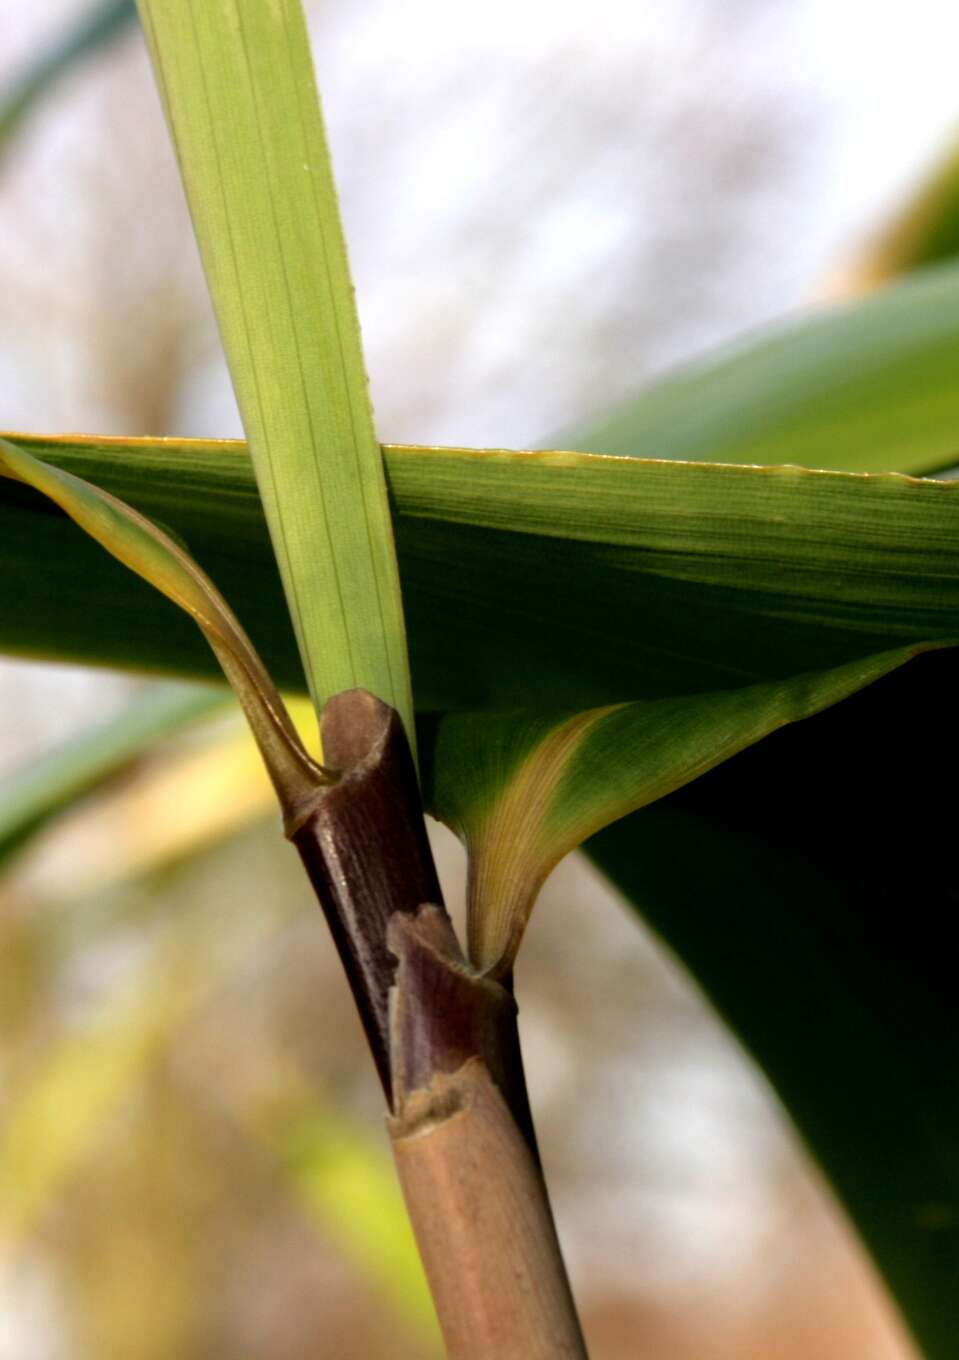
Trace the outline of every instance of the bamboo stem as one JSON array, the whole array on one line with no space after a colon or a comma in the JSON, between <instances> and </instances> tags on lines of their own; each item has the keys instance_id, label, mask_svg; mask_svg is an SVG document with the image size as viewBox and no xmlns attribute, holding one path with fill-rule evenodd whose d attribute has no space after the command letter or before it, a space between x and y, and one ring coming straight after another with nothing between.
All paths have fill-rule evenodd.
<instances>
[{"instance_id":1,"label":"bamboo stem","mask_svg":"<svg viewBox=\"0 0 959 1360\"><path fill-rule=\"evenodd\" d=\"M428 905L415 915L394 918L388 940L398 963L391 999L391 1050L394 1114L389 1123L398 1173L451 1360L583 1360L586 1352L535 1147L519 1055L515 1001L503 985L473 973L464 961L446 914Z\"/></svg>"},{"instance_id":2,"label":"bamboo stem","mask_svg":"<svg viewBox=\"0 0 959 1360\"><path fill-rule=\"evenodd\" d=\"M443 904L424 825L415 770L398 714L363 690L338 694L323 710L324 762L341 772L337 783L320 791L313 809L290 831L333 932L390 1106L389 1126L397 1167L451 1360L584 1360L586 1353L541 1173L521 1061L514 999L509 986L477 974L466 962Z\"/></svg>"},{"instance_id":3,"label":"bamboo stem","mask_svg":"<svg viewBox=\"0 0 959 1360\"><path fill-rule=\"evenodd\" d=\"M481 1060L473 1057L452 1076L440 1076L406 1103L403 1118L390 1120L397 1170L451 1360L580 1360L586 1353L565 1271L542 1176L499 1091Z\"/></svg>"}]
</instances>

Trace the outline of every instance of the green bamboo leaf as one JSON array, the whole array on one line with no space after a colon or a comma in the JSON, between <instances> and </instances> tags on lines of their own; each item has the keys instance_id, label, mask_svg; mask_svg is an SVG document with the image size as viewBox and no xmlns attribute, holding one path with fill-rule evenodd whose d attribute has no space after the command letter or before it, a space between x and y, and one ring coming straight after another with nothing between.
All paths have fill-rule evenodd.
<instances>
[{"instance_id":1,"label":"green bamboo leaf","mask_svg":"<svg viewBox=\"0 0 959 1360\"><path fill-rule=\"evenodd\" d=\"M927 475L958 462L959 392L953 379L959 354L959 269L946 266L929 270L875 296L844 307L830 308L710 357L660 381L612 413L599 415L551 438L550 444L632 456L751 464L793 464L844 471L897 471Z\"/></svg>"},{"instance_id":2,"label":"green bamboo leaf","mask_svg":"<svg viewBox=\"0 0 959 1360\"><path fill-rule=\"evenodd\" d=\"M29 112L57 81L83 59L96 52L115 37L136 19L135 0L102 0L81 14L75 24L0 92L0 150L4 149Z\"/></svg>"},{"instance_id":3,"label":"green bamboo leaf","mask_svg":"<svg viewBox=\"0 0 959 1360\"><path fill-rule=\"evenodd\" d=\"M904 478L553 454L386 448L408 610L414 675L420 712L522 710L534 703L551 715L630 701L718 690L835 668L888 650L955 638L959 598L958 487L952 483ZM0 645L5 651L198 677L216 673L215 664L188 621L89 544L24 488L0 482L0 553L6 589L0 612ZM111 491L183 537L230 597L244 600L244 620L273 677L290 690L304 686L295 646L277 625L282 596L249 462L236 443L18 438L24 448Z\"/></svg>"},{"instance_id":4,"label":"green bamboo leaf","mask_svg":"<svg viewBox=\"0 0 959 1360\"><path fill-rule=\"evenodd\" d=\"M594 708L693 700L733 714L735 733L752 718L734 703L748 686L771 685L788 716L803 676L816 688L841 667L883 665L882 656L955 641L959 611L956 486L918 479L550 454L481 453L459 450L387 450L420 704L424 710L523 710L572 715ZM796 818L788 762L755 781L762 804L803 826L798 855L830 826L850 839L849 859L873 857L860 892L845 869L821 906L810 878L811 921L801 914L801 893L743 857L725 905L733 905L739 884L757 878L749 910L764 913L766 955L742 944L750 921L709 907L720 891L694 836L663 842L686 861L667 915L669 935L718 995L731 999L737 986L757 999L740 1005L741 1032L757 1050L861 1222L870 1246L927 1335L945 1358L954 1328L954 1184L923 1151L955 1140L955 1103L949 1090L904 1077L934 1052L940 1072L951 1070L941 1044L954 1039L941 978L929 989L929 964L955 954L937 934L933 960L903 955L902 905L914 911L909 865L937 862L914 819L905 838L876 804L898 786L898 771L883 768L884 751L898 733L917 746L922 723L905 723L892 707L869 724L871 824L834 801L819 826L820 789L851 763L833 742L817 746L809 818ZM202 672L204 659L170 616L145 612L134 581L93 559L26 490L0 498L0 552L11 589L0 616L0 641L8 647ZM252 478L239 445L74 440L31 445L72 470L90 475L175 527L242 593L255 632L277 674L295 684L298 662L274 629L280 597ZM888 842L896 841L898 929L887 936L875 982L887 998L881 1026L871 1026L863 996L874 961L872 892L882 893ZM741 755L601 835L616 840L675 800L689 797L748 757ZM521 741L507 723L486 764L532 751L549 733L543 725ZM898 1158L910 1162L897 1181L909 1198L870 1217L866 1201L886 1194L885 1166ZM938 887L920 876L927 937L953 916L937 909L949 874L943 865ZM821 1102L812 1094L831 1032L812 1013L843 1019ZM721 991L722 964L704 962L709 949L744 957ZM901 779L905 798L928 776L928 760ZM954 676L949 651L902 668L907 675L928 662ZM619 865L643 866L643 844L630 840ZM929 688L923 685L899 709L922 714ZM462 745L426 762L432 781ZM797 728L802 746L828 715L819 714ZM943 449L951 427L947 402L937 406ZM781 829L772 828L767 864L774 867ZM855 988L844 990L851 959L860 959ZM473 795L476 806L490 779L482 766ZM791 968L796 973L781 1005L778 985ZM931 845L951 844L940 818ZM782 738L780 733L752 748L758 756ZM785 944L774 934L781 916L789 922ZM954 342L944 325L940 359ZM854 1156L872 1138L877 1155ZM948 685L933 703L946 712ZM896 1063L878 1061L898 1044ZM625 760L615 777L633 777Z\"/></svg>"},{"instance_id":5,"label":"green bamboo leaf","mask_svg":"<svg viewBox=\"0 0 959 1360\"><path fill-rule=\"evenodd\" d=\"M56 749L0 778L0 865L54 816L116 775L156 742L217 711L225 704L225 692L208 686L155 685L110 720L59 745Z\"/></svg>"},{"instance_id":6,"label":"green bamboo leaf","mask_svg":"<svg viewBox=\"0 0 959 1360\"><path fill-rule=\"evenodd\" d=\"M141 11L177 151L196 232L311 693L318 710L331 694L357 685L367 688L399 711L412 738L412 708L400 588L380 449L375 435L353 291L300 0L229 0L200 6L192 0L141 0Z\"/></svg>"},{"instance_id":7,"label":"green bamboo leaf","mask_svg":"<svg viewBox=\"0 0 959 1360\"><path fill-rule=\"evenodd\" d=\"M146 580L192 617L203 633L244 710L276 788L287 820L294 821L310 806L319 785L330 781L328 774L307 755L272 680L232 611L209 579L173 539L137 511L98 487L42 462L8 441L0 439L0 475L29 485L59 505L69 517L122 564Z\"/></svg>"},{"instance_id":8,"label":"green bamboo leaf","mask_svg":"<svg viewBox=\"0 0 959 1360\"><path fill-rule=\"evenodd\" d=\"M506 966L538 876L562 844L648 796L661 799L639 815L661 829L660 811L734 769L742 754L709 775L701 772L782 722L812 713L919 650L956 641L959 598L955 487L894 476L854 476L694 463L695 456L860 468L939 469L955 460L956 271L939 271L864 307L818 320L760 347L749 364L734 357L664 386L587 445L689 459L683 463L448 450L387 450L421 708L453 715L430 720L426 767L438 807L456 772L473 771L447 800L449 816L486 844L487 885L473 911L477 950L490 967ZM815 900L816 876L796 873L807 893L775 878L782 829L773 825L763 875L741 836L733 888L754 875L766 891L745 898L783 963L742 947L730 894L713 913L707 854L675 875L680 888L661 911L674 939L733 1006L736 985L758 999L740 1004L741 1025L829 1166L933 1353L946 1357L955 1326L956 1094L948 1080L951 994L925 957L902 955L902 903L912 909L909 852L923 841L913 822L905 850L896 845L897 925L876 949L871 939L887 855L883 843L858 888L829 845L822 872L832 891ZM74 442L54 454L76 470L91 462L107 485L132 483L131 497L230 566L279 674L295 684L298 662L273 632L279 598L250 477L237 447L123 445ZM138 596L107 573L102 594L76 569L82 554L69 566L102 612L70 630L67 607L82 591L50 573L65 598L32 622L14 599L0 630L20 648L60 647L197 673L197 651L164 626L121 637L121 621L136 617ZM59 546L59 528L27 497L13 497L0 510L12 576ZM869 1214L868 1198L887 1191L884 1168L904 1151L910 1164L895 1180L906 1202ZM888 792L882 754L896 724L886 712L868 735L880 758L868 767L875 788ZM763 802L780 814L791 774L787 763L756 782ZM952 958L955 944L931 910L921 916L938 958ZM853 838L861 859L878 825L895 838L900 823L884 821L875 817ZM704 962L704 939L716 950L748 955L749 966L726 965ZM666 848L692 862L700 848L695 836L662 837ZM829 1026L809 1019L823 991L839 1037L834 1061ZM642 863L643 842L632 839L618 861L624 877ZM812 771L820 785L836 771L828 744ZM828 819L849 840L847 809L834 801ZM636 825L631 819L602 833L615 845ZM807 820L795 863L822 829ZM480 712L489 740L478 754L479 724L456 709ZM813 1093L820 1063L830 1072L821 1101ZM934 901L948 879L943 871L922 892ZM880 1151L856 1158L851 1148L872 1139ZM715 828L729 808L720 803L705 821ZM535 704L536 716L501 716ZM786 943L770 932L782 918ZM711 930L689 920L712 916ZM252 554L236 564L241 542Z\"/></svg>"},{"instance_id":9,"label":"green bamboo leaf","mask_svg":"<svg viewBox=\"0 0 959 1360\"><path fill-rule=\"evenodd\" d=\"M671 790L781 724L817 711L925 647L952 643L959 635L959 545L955 533L959 486L905 478L625 460L581 455L418 450L388 455L403 545L405 520L457 565L456 586L483 590L479 620L463 592L430 604L429 623L441 636L435 655L440 682L447 685L465 662L466 684L444 708L465 708L478 685L486 703L479 720L448 715L425 731L427 803L464 834L473 849L471 929L474 959L486 968L509 966L542 878L560 857L605 822ZM148 486L165 508L175 508L154 449ZM223 454L206 445L204 475L217 473ZM428 554L430 585L446 585ZM520 717L489 717L497 709L519 709ZM534 691L541 707L531 719L527 706ZM587 778L591 761L604 773L599 781Z\"/></svg>"}]
</instances>

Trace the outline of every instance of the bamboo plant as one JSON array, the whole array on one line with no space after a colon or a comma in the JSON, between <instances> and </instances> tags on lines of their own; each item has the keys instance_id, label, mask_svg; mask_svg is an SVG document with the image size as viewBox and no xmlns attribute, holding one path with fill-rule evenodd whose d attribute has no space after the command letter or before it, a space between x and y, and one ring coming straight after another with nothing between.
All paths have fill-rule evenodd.
<instances>
[{"instance_id":1,"label":"bamboo plant","mask_svg":"<svg viewBox=\"0 0 959 1360\"><path fill-rule=\"evenodd\" d=\"M957 1317L956 1101L946 814L930 790L924 728L901 715L947 705L959 631L959 488L940 476L956 459L959 272L949 265L695 368L566 433L546 452L380 446L374 431L350 275L299 0L141 0L140 8L246 433L246 442L11 436L0 443L0 521L8 594L0 614L0 641L6 649L197 677L223 670L250 721L294 842L332 929L384 1089L396 1162L451 1357L585 1354L541 1175L518 1043L512 971L540 885L562 856L582 844L692 967L763 1065L835 1185L928 1357L949 1356ZM469 850L468 938L461 946L445 912L423 827L423 806L457 831ZM308 752L278 692L306 687L321 718L322 751ZM56 803L40 781L31 818Z\"/></svg>"}]
</instances>

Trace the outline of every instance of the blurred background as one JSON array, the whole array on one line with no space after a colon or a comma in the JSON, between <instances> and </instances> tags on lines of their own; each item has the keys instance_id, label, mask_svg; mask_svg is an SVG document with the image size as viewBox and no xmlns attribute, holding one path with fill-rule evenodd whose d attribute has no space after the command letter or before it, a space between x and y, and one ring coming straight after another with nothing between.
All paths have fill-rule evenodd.
<instances>
[{"instance_id":1,"label":"blurred background","mask_svg":"<svg viewBox=\"0 0 959 1360\"><path fill-rule=\"evenodd\" d=\"M467 8L426 0L331 0L308 8L351 251L380 435L386 441L524 447L630 392L665 369L828 296L867 237L911 192L954 133L959 12L945 0L879 5L854 0L684 0L650 4L495 1ZM334 954L235 717L227 710L167 740L4 859L0 890L0 1360L429 1359L440 1351L390 1166L378 1089ZM581 859L572 858L548 882L517 970L527 1067L555 1209L594 1359L904 1360L912 1354L890 1306L771 1094L687 976ZM226 436L240 431L141 37L114 4L109 36L0 129L0 429ZM0 796L47 754L161 691L146 680L4 659L0 684ZM0 0L0 95L92 8L89 0ZM461 903L462 855L439 827L434 840L451 903Z\"/></svg>"}]
</instances>

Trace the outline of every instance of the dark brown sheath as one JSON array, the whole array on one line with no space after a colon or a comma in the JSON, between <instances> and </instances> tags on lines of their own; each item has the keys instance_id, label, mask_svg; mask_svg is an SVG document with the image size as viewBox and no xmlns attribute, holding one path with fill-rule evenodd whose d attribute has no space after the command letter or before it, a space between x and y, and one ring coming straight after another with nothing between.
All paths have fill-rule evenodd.
<instances>
[{"instance_id":1,"label":"dark brown sheath","mask_svg":"<svg viewBox=\"0 0 959 1360\"><path fill-rule=\"evenodd\" d=\"M536 1148L520 1054L515 1003L509 986L475 978L463 957L444 906L426 832L416 774L405 733L397 713L363 689L343 692L330 700L321 715L324 763L341 773L337 783L322 791L312 812L291 834L327 919L351 987L390 1108L396 1111L395 1077L400 1074L405 1091L427 1086L434 1072L451 1072L473 1054L484 1057L535 1158ZM391 995L402 956L402 998ZM398 932L397 916L408 921L410 928ZM419 909L429 903L434 912L418 916Z\"/></svg>"},{"instance_id":2,"label":"dark brown sheath","mask_svg":"<svg viewBox=\"0 0 959 1360\"><path fill-rule=\"evenodd\" d=\"M322 792L315 810L291 834L325 914L348 978L388 1102L392 1103L389 1054L389 992L397 962L387 947L387 926L394 913L414 914L422 903L442 904L442 897L426 833L415 769L398 713L362 689L341 692L327 703L321 718L324 764L340 772L339 781Z\"/></svg>"}]
</instances>

